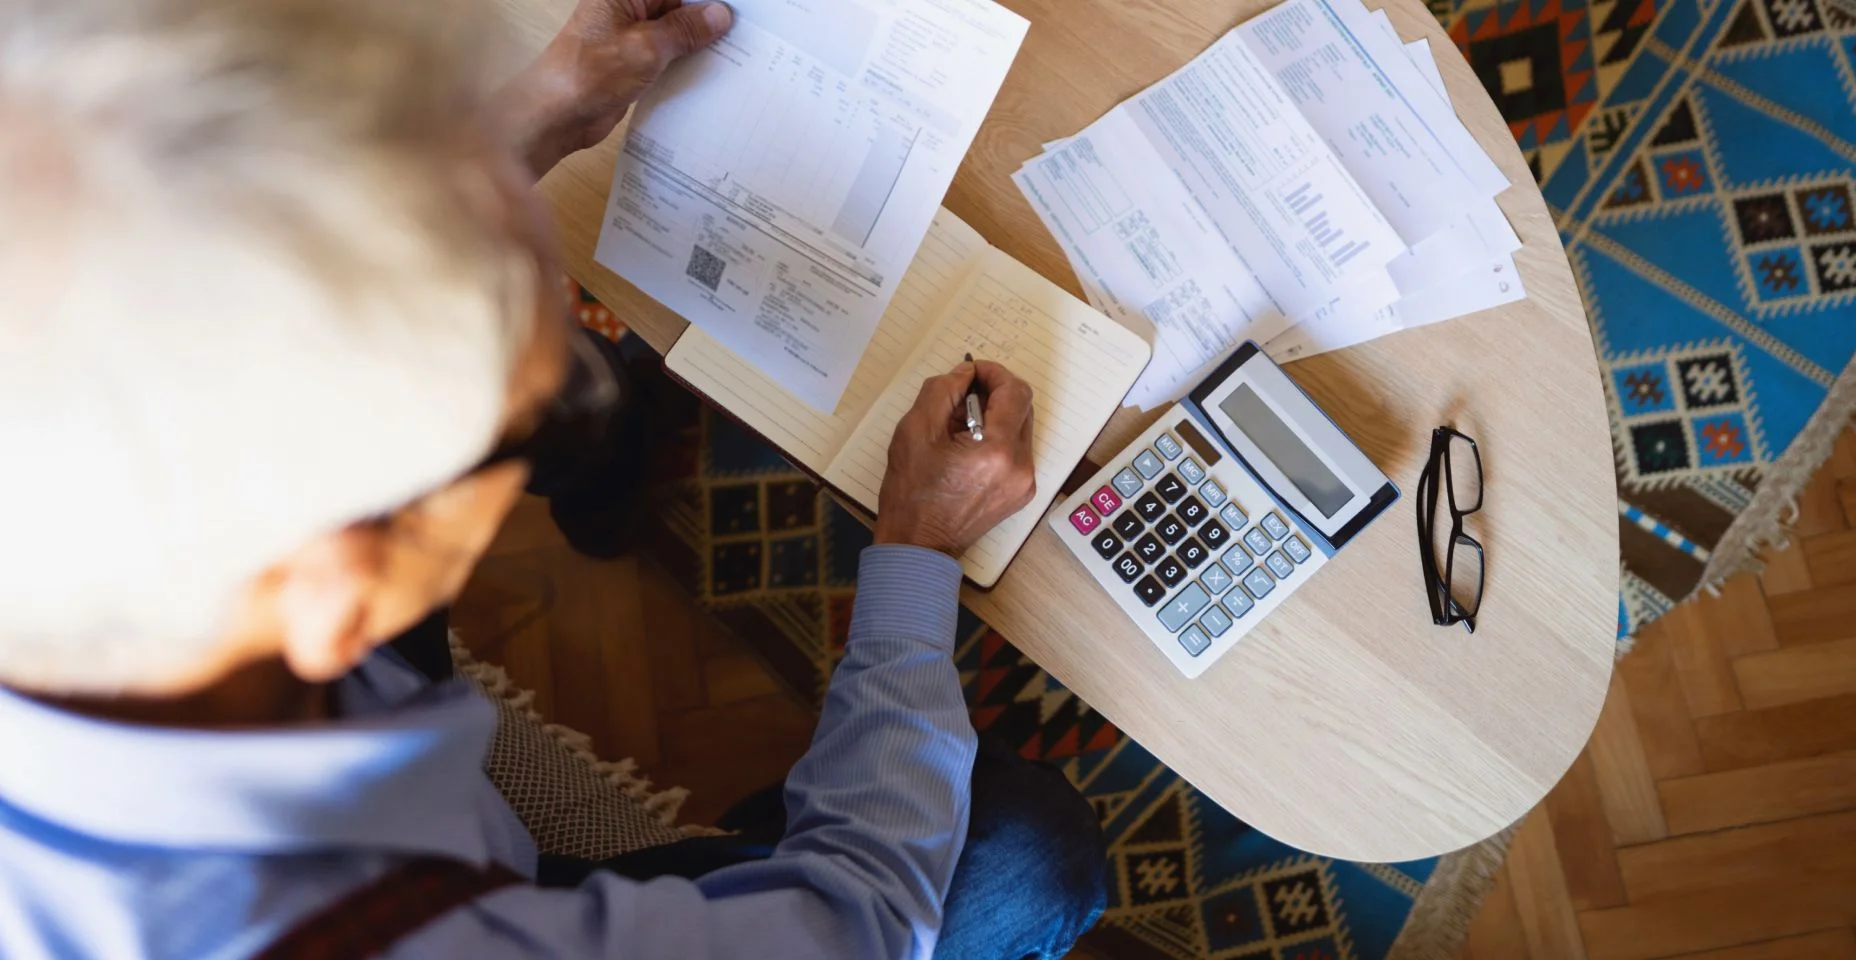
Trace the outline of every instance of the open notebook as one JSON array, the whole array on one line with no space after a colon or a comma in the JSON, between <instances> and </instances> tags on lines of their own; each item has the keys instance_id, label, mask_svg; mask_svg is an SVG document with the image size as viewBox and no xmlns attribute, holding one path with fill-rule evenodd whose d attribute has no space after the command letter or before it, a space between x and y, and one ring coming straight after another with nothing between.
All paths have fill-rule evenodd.
<instances>
[{"instance_id":1,"label":"open notebook","mask_svg":"<svg viewBox=\"0 0 1856 960\"><path fill-rule=\"evenodd\" d=\"M1033 445L1038 488L1034 501L991 532L960 559L966 576L984 588L994 584L1149 360L1150 347L1140 338L990 245L967 224L940 209L834 413L823 415L696 326L689 327L666 357L668 371L780 448L789 459L820 478L841 495L874 514L894 425L912 404L924 379L951 370L967 353L1007 365L1034 389Z\"/></svg>"}]
</instances>

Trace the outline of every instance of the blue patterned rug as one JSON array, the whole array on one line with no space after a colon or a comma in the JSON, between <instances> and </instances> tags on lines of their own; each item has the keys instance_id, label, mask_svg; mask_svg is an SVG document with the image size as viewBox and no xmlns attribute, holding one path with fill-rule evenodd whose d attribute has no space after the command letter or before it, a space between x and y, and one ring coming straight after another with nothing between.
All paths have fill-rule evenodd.
<instances>
[{"instance_id":1,"label":"blue patterned rug","mask_svg":"<svg viewBox=\"0 0 1856 960\"><path fill-rule=\"evenodd\" d=\"M1832 385L1856 351L1856 0L1506 0L1497 4L1435 0L1432 7L1494 97L1541 182L1587 302L1610 404L1620 489L1621 638L1692 592L1735 518L1775 481L1784 453L1823 410ZM1307 855L1245 829L970 615L957 657L976 727L1063 767L1098 809L1112 841L1114 888L1109 910L1084 944L1100 955L1129 959L1206 957L1284 960L1377 960L1386 956L1425 887L1441 874L1438 861L1366 866ZM666 452L666 508L652 552L799 692L816 700L844 639L864 529L755 437L691 404L681 440ZM1459 924L1482 891L1466 888L1454 921ZM1453 943L1449 930L1429 932L1429 943Z\"/></svg>"},{"instance_id":2,"label":"blue patterned rug","mask_svg":"<svg viewBox=\"0 0 1856 960\"><path fill-rule=\"evenodd\" d=\"M1819 411L1856 347L1856 0L1511 0L1489 5L1441 0L1433 6L1497 103L1534 168L1582 289L1606 379L1620 487L1620 535L1623 557L1619 636L1632 633L1693 591L1730 525L1774 478L1774 467ZM1799 481L1817 464L1806 460L1789 472Z\"/></svg>"}]
</instances>

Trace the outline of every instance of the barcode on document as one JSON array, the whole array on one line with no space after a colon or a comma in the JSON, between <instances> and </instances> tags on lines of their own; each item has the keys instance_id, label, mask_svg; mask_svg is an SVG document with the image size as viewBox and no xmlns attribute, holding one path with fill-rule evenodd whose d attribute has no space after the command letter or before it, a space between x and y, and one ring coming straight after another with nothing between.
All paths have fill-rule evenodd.
<instances>
[{"instance_id":1,"label":"barcode on document","mask_svg":"<svg viewBox=\"0 0 1856 960\"><path fill-rule=\"evenodd\" d=\"M1283 200L1293 214L1302 220L1311 237L1320 247L1332 266L1337 269L1370 246L1367 242L1348 240L1344 231L1330 223L1327 212L1323 204L1324 195L1316 191L1311 183L1304 182L1283 196Z\"/></svg>"},{"instance_id":2,"label":"barcode on document","mask_svg":"<svg viewBox=\"0 0 1856 960\"><path fill-rule=\"evenodd\" d=\"M727 263L710 251L699 245L693 245L691 254L686 270L686 275L715 293L718 289Z\"/></svg>"}]
</instances>

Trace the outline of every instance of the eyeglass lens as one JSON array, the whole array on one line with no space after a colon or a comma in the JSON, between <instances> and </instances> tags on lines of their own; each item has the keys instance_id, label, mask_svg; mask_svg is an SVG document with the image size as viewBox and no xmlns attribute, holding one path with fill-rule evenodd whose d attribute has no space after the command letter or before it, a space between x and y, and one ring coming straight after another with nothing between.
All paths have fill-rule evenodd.
<instances>
[{"instance_id":1,"label":"eyeglass lens","mask_svg":"<svg viewBox=\"0 0 1856 960\"><path fill-rule=\"evenodd\" d=\"M1460 535L1451 542L1445 557L1445 580L1449 596L1456 606L1452 612L1460 616L1473 617L1478 611L1483 589L1484 553L1480 544L1468 535Z\"/></svg>"},{"instance_id":2,"label":"eyeglass lens","mask_svg":"<svg viewBox=\"0 0 1856 960\"><path fill-rule=\"evenodd\" d=\"M1482 503L1483 477L1478 445L1469 438L1452 432L1446 436L1444 475L1450 505L1458 513L1470 513L1479 509Z\"/></svg>"}]
</instances>

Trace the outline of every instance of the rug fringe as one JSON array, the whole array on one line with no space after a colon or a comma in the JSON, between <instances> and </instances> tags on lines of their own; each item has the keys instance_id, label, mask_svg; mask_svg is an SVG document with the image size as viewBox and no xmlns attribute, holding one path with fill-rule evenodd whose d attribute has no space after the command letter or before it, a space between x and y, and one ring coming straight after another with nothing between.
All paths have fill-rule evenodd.
<instances>
[{"instance_id":1,"label":"rug fringe","mask_svg":"<svg viewBox=\"0 0 1856 960\"><path fill-rule=\"evenodd\" d=\"M1790 543L1790 529L1796 522L1799 510L1797 499L1801 491L1830 455L1838 437L1856 416L1856 359L1852 360L1836 379L1822 404L1780 459L1764 472L1752 502L1735 518L1715 547L1696 589L1714 591L1735 574L1764 568L1756 555L1767 547L1782 547Z\"/></svg>"},{"instance_id":2,"label":"rug fringe","mask_svg":"<svg viewBox=\"0 0 1856 960\"><path fill-rule=\"evenodd\" d=\"M448 636L456 671L474 680L487 695L504 703L538 726L602 778L639 803L666 827L677 828L676 819L689 792L686 788L674 787L653 790L651 781L638 773L636 762L629 757L616 762L603 760L594 752L590 735L559 724L547 722L533 706L535 692L519 687L502 667L475 659L454 630Z\"/></svg>"},{"instance_id":3,"label":"rug fringe","mask_svg":"<svg viewBox=\"0 0 1856 960\"><path fill-rule=\"evenodd\" d=\"M1403 927L1386 956L1386 960L1446 960L1456 955L1504 863L1519 822L1480 842L1442 857L1416 899Z\"/></svg>"}]
</instances>

